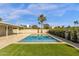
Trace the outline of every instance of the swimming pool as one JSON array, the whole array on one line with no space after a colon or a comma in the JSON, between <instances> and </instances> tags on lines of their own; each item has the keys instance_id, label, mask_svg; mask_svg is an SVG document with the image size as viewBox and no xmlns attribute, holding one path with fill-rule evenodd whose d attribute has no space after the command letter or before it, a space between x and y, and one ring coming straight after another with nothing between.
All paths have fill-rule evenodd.
<instances>
[{"instance_id":1,"label":"swimming pool","mask_svg":"<svg viewBox=\"0 0 79 59\"><path fill-rule=\"evenodd\" d=\"M52 37L48 35L30 35L26 37L19 42L59 42L57 39Z\"/></svg>"}]
</instances>

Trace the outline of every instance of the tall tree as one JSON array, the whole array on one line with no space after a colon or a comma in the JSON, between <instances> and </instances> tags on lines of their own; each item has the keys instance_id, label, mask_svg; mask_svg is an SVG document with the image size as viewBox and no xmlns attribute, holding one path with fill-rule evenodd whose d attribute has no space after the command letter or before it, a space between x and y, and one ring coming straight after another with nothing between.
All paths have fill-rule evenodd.
<instances>
[{"instance_id":1,"label":"tall tree","mask_svg":"<svg viewBox=\"0 0 79 59\"><path fill-rule=\"evenodd\" d=\"M43 32L42 29L44 21L46 21L46 17L42 14L38 17L38 23L41 24L41 34Z\"/></svg>"},{"instance_id":2,"label":"tall tree","mask_svg":"<svg viewBox=\"0 0 79 59\"><path fill-rule=\"evenodd\" d=\"M2 18L0 18L0 21L2 21Z\"/></svg>"},{"instance_id":3,"label":"tall tree","mask_svg":"<svg viewBox=\"0 0 79 59\"><path fill-rule=\"evenodd\" d=\"M74 24L77 25L79 24L78 20L74 21Z\"/></svg>"},{"instance_id":4,"label":"tall tree","mask_svg":"<svg viewBox=\"0 0 79 59\"><path fill-rule=\"evenodd\" d=\"M32 25L32 29L38 29L38 26L36 25Z\"/></svg>"},{"instance_id":5,"label":"tall tree","mask_svg":"<svg viewBox=\"0 0 79 59\"><path fill-rule=\"evenodd\" d=\"M48 24L44 24L44 29L49 29L50 27L50 25Z\"/></svg>"}]
</instances>

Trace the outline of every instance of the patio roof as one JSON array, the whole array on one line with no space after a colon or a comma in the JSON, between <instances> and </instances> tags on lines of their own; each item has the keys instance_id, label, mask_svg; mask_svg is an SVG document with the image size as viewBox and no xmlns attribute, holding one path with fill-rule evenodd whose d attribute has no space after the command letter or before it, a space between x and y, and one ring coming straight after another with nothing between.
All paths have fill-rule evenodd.
<instances>
[{"instance_id":1,"label":"patio roof","mask_svg":"<svg viewBox=\"0 0 79 59\"><path fill-rule=\"evenodd\" d=\"M23 26L19 26L12 24L1 21L0 20L0 25L7 26L8 25L9 27L18 28L16 27L21 27Z\"/></svg>"}]
</instances>

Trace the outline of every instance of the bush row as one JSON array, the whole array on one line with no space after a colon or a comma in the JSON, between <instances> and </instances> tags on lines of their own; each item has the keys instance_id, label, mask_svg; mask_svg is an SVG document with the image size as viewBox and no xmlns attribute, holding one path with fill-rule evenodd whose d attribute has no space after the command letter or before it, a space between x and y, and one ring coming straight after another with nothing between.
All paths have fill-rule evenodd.
<instances>
[{"instance_id":1,"label":"bush row","mask_svg":"<svg viewBox=\"0 0 79 59\"><path fill-rule=\"evenodd\" d=\"M73 30L74 31L70 31L58 30L49 30L48 33L50 33L50 34L58 36L66 39L74 42L77 43L79 42L79 40L78 36L79 36L77 31Z\"/></svg>"}]
</instances>

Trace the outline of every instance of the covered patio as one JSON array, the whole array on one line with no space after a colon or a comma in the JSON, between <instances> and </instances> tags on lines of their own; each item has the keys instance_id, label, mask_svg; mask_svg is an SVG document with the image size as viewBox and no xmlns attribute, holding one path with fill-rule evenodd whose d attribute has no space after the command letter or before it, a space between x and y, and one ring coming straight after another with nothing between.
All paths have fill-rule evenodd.
<instances>
[{"instance_id":1,"label":"covered patio","mask_svg":"<svg viewBox=\"0 0 79 59\"><path fill-rule=\"evenodd\" d=\"M12 31L15 29L16 29L16 33L20 32L19 31L20 26L18 26L11 24L3 22L0 22L0 36L9 36L7 35L16 34Z\"/></svg>"}]
</instances>

